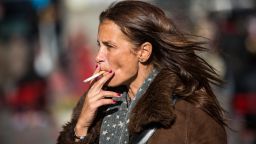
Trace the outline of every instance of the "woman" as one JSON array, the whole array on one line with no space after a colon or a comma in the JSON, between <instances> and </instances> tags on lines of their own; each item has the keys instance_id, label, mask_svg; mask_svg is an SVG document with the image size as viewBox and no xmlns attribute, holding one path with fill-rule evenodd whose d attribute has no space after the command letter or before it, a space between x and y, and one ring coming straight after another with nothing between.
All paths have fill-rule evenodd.
<instances>
[{"instance_id":1,"label":"woman","mask_svg":"<svg viewBox=\"0 0 256 144\"><path fill-rule=\"evenodd\" d=\"M98 53L96 57L97 66L95 73L101 71L105 72L102 76L91 82L91 86L75 107L71 121L65 125L58 139L59 144L87 143L118 144L134 143L163 144L226 144L226 139L225 124L223 116L223 111L210 87L210 83L216 84L220 82L211 66L195 54L195 51L204 50L200 42L195 42L177 30L171 20L167 18L162 10L148 3L139 1L121 1L112 5L106 10L101 13L97 39L99 47Z\"/></svg>"}]
</instances>

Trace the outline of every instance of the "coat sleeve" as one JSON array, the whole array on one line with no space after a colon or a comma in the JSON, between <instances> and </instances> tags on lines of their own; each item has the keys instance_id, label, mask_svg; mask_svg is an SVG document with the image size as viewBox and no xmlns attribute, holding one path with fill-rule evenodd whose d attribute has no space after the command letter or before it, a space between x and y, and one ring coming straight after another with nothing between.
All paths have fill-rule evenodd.
<instances>
[{"instance_id":1,"label":"coat sleeve","mask_svg":"<svg viewBox=\"0 0 256 144\"><path fill-rule=\"evenodd\" d=\"M73 111L71 121L67 123L64 125L62 130L59 134L57 141L57 144L86 144L90 142L75 142L74 135L74 129L79 116L81 112L81 110L83 106L85 95L83 95L78 102ZM87 136L89 140L91 136L90 131Z\"/></svg>"}]
</instances>

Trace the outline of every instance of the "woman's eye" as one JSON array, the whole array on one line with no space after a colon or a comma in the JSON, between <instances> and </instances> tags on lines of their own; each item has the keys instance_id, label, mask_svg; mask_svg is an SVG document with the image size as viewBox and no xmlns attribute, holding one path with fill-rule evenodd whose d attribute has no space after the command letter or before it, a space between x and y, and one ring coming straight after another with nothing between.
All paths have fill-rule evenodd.
<instances>
[{"instance_id":1,"label":"woman's eye","mask_svg":"<svg viewBox=\"0 0 256 144\"><path fill-rule=\"evenodd\" d=\"M110 48L114 47L111 45L106 45L106 47Z\"/></svg>"},{"instance_id":2,"label":"woman's eye","mask_svg":"<svg viewBox=\"0 0 256 144\"><path fill-rule=\"evenodd\" d=\"M105 45L108 50L112 50L113 48L117 48L113 45L108 44L106 45Z\"/></svg>"}]
</instances>

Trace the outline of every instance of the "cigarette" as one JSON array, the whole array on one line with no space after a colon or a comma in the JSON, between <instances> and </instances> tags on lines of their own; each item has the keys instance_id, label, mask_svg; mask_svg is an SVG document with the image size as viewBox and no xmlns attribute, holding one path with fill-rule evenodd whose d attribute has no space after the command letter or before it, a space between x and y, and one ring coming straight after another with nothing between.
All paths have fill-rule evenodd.
<instances>
[{"instance_id":1,"label":"cigarette","mask_svg":"<svg viewBox=\"0 0 256 144\"><path fill-rule=\"evenodd\" d=\"M88 78L83 81L85 83L86 83L96 78L105 73L105 71L100 71L100 72L95 74Z\"/></svg>"}]
</instances>

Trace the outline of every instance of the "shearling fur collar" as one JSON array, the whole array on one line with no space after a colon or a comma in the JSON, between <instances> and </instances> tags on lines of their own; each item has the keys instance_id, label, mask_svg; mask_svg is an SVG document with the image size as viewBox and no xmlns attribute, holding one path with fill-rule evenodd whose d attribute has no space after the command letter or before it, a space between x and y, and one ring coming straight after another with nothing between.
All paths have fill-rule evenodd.
<instances>
[{"instance_id":1,"label":"shearling fur collar","mask_svg":"<svg viewBox=\"0 0 256 144\"><path fill-rule=\"evenodd\" d=\"M144 95L143 95L134 108L131 114L129 125L128 127L131 134L135 134L140 132L148 127L152 125L166 128L171 126L174 121L176 117L173 111L172 100L172 96L174 87L176 86L177 80L175 74L166 69L162 69L159 73L155 78Z\"/></svg>"}]
</instances>

